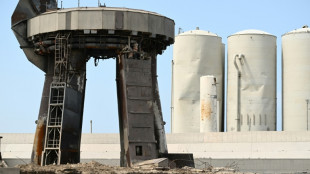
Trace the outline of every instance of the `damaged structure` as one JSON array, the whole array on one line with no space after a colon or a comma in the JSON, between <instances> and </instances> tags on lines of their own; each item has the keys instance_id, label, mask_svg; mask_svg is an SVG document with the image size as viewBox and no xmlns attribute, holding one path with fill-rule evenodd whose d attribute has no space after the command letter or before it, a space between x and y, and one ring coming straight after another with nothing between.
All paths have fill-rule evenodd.
<instances>
[{"instance_id":1,"label":"damaged structure","mask_svg":"<svg viewBox=\"0 0 310 174\"><path fill-rule=\"evenodd\" d=\"M45 72L45 79L34 142L31 161L41 165L75 163L80 162L80 148L86 80L86 63L90 58L103 59L116 58L116 71L121 150L121 166L130 166L137 162L157 158L168 154L166 139L157 82L157 55L162 53L166 48L174 42L174 21L164 16L152 12L123 8L110 8L106 7L59 9L56 0L20 0L12 16L12 29L28 60L40 69Z\"/></svg>"}]
</instances>

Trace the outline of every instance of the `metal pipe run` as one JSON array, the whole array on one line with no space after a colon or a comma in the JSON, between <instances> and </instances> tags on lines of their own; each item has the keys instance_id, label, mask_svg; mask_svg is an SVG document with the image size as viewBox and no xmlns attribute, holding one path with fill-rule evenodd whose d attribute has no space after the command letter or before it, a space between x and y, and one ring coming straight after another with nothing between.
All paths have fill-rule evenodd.
<instances>
[{"instance_id":1,"label":"metal pipe run","mask_svg":"<svg viewBox=\"0 0 310 174\"><path fill-rule=\"evenodd\" d=\"M4 137L0 136L0 163L2 160L1 147L1 139Z\"/></svg>"},{"instance_id":2,"label":"metal pipe run","mask_svg":"<svg viewBox=\"0 0 310 174\"><path fill-rule=\"evenodd\" d=\"M241 115L240 110L241 106L239 105L241 105L240 101L241 89L241 72L237 63L237 58L240 62L242 66L243 62L242 64L242 59L244 59L244 55L242 53L241 55L237 54L234 59L234 64L237 70L238 74L237 77L238 75L237 86L237 120L236 118L237 122L237 131L240 131L241 129L240 120L241 122Z\"/></svg>"}]
</instances>

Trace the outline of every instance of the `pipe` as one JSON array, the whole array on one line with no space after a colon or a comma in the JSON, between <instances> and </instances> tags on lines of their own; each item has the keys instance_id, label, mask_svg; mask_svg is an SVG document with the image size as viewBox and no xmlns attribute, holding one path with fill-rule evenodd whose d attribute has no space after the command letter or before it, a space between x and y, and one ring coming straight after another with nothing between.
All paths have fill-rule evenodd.
<instances>
[{"instance_id":1,"label":"pipe","mask_svg":"<svg viewBox=\"0 0 310 174\"><path fill-rule=\"evenodd\" d=\"M46 41L37 42L33 45L36 47L38 47L42 45L43 46L47 46L55 44L55 40L44 40Z\"/></svg>"},{"instance_id":2,"label":"pipe","mask_svg":"<svg viewBox=\"0 0 310 174\"><path fill-rule=\"evenodd\" d=\"M90 132L92 135L92 120L90 120Z\"/></svg>"},{"instance_id":3,"label":"pipe","mask_svg":"<svg viewBox=\"0 0 310 174\"><path fill-rule=\"evenodd\" d=\"M0 163L2 161L1 148L1 139L4 137L0 136Z\"/></svg>"},{"instance_id":4,"label":"pipe","mask_svg":"<svg viewBox=\"0 0 310 174\"><path fill-rule=\"evenodd\" d=\"M241 83L241 72L236 61L238 57L241 65L243 65L242 58L243 60L244 56L242 53L241 55L237 54L234 59L234 64L236 68L238 73L237 88L237 120L236 118L237 122L237 131L240 131L241 130L240 119L240 113L241 107L240 99L241 87L240 89Z\"/></svg>"},{"instance_id":5,"label":"pipe","mask_svg":"<svg viewBox=\"0 0 310 174\"><path fill-rule=\"evenodd\" d=\"M70 44L80 44L93 43L116 44L116 43L119 44L119 43L121 44L128 45L128 38L119 39L117 38L103 38L94 36L92 37L88 37L74 38L70 38ZM43 40L45 41L41 41L34 43L34 46L37 47L41 45L47 47L53 45L55 45L55 40ZM138 42L135 40L131 39L130 42L132 44Z\"/></svg>"},{"instance_id":6,"label":"pipe","mask_svg":"<svg viewBox=\"0 0 310 174\"><path fill-rule=\"evenodd\" d=\"M88 43L84 44L68 44L68 46L72 49L77 48L82 49L80 48L84 49L82 48L89 49L119 49L123 48L123 45L119 44L108 44L92 43ZM51 51L54 51L55 49L55 45L53 45L47 48L47 53ZM41 51L43 51L42 49Z\"/></svg>"},{"instance_id":7,"label":"pipe","mask_svg":"<svg viewBox=\"0 0 310 174\"><path fill-rule=\"evenodd\" d=\"M307 105L307 132L309 129L308 130L309 125L309 121L308 123L309 117L308 119L309 115L308 117L309 113L309 102L310 100L308 99L306 99Z\"/></svg>"},{"instance_id":8,"label":"pipe","mask_svg":"<svg viewBox=\"0 0 310 174\"><path fill-rule=\"evenodd\" d=\"M171 88L171 96L172 94L171 99L171 131L173 134L174 126L173 127L174 119L174 88L173 90L174 86L174 62L172 59L172 65L171 63L172 67L172 75L171 79L172 77L171 83L172 81Z\"/></svg>"}]
</instances>

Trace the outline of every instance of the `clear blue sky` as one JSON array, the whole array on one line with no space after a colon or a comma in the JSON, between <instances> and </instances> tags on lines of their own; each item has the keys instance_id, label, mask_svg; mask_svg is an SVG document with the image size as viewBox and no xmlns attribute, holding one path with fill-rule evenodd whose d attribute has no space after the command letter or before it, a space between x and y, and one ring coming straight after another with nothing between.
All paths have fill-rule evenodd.
<instances>
[{"instance_id":1,"label":"clear blue sky","mask_svg":"<svg viewBox=\"0 0 310 174\"><path fill-rule=\"evenodd\" d=\"M223 43L227 44L227 37L236 32L247 29L257 29L265 31L277 36L278 72L278 90L277 94L278 98L277 116L278 124L278 130L282 130L281 107L281 35L287 32L301 27L306 24L310 25L310 17L309 12L310 4L310 0L195 0L191 1L169 0L158 0L154 1L136 0L105 0L106 5L111 7L124 7L142 9L159 13L175 20L176 26L176 33L180 26L184 31L192 30L199 26L201 30L208 30L217 34L222 37ZM27 60L10 28L10 24L11 16L17 4L18 0L2 1L0 8L1 23L0 34L2 40L0 48L1 53L0 72L0 133L33 133L35 130L35 121L38 115L44 79L44 73L33 65ZM115 77L115 60L110 60L100 61L99 66L95 67L91 59L87 66L87 83L84 116L83 132L88 134L90 127L89 121L93 119L93 133L118 133L118 118L116 92ZM159 56L158 67L159 85L164 117L167 132L171 131L170 111L171 91L171 62L173 55L173 46L170 46L163 55ZM76 7L79 1L75 0L63 0L63 5L65 8ZM85 6L92 7L97 6L97 0L80 0L81 6Z\"/></svg>"}]
</instances>

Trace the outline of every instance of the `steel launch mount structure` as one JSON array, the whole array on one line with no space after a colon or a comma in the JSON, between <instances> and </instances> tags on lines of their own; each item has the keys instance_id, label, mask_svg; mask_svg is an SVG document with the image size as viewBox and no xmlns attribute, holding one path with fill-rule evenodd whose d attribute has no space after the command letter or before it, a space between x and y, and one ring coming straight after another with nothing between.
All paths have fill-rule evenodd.
<instances>
[{"instance_id":1,"label":"steel launch mount structure","mask_svg":"<svg viewBox=\"0 0 310 174\"><path fill-rule=\"evenodd\" d=\"M116 58L116 73L121 149L121 166L130 166L139 161L157 158L168 153L163 120L157 82L157 54L161 54L163 50L174 42L174 21L156 13L140 10L121 8L110 8L106 7L59 9L56 0L20 0L12 16L12 29L18 41L28 60L40 69L45 72L45 79L34 142L32 157L32 162L42 165L74 163L80 162L80 147L86 80L86 63L90 58L101 59Z\"/></svg>"}]
</instances>

